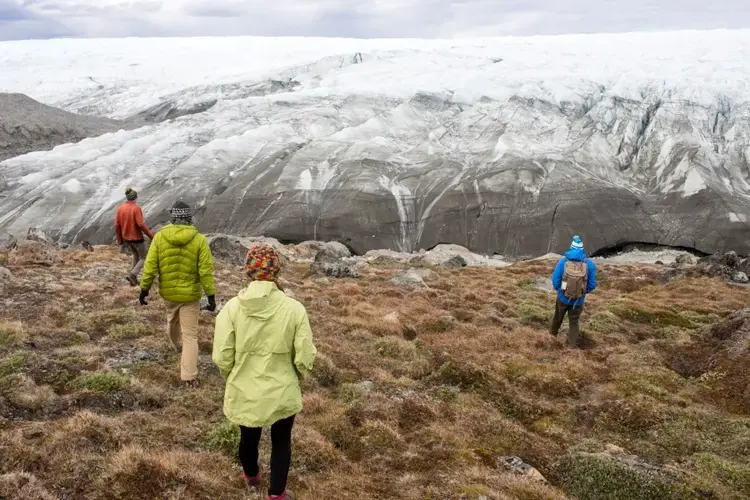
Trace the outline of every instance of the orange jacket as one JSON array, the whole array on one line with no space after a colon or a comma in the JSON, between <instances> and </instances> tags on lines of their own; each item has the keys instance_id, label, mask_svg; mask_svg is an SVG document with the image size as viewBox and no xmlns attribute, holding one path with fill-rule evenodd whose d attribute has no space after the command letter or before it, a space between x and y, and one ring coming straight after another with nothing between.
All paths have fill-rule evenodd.
<instances>
[{"instance_id":1,"label":"orange jacket","mask_svg":"<svg viewBox=\"0 0 750 500\"><path fill-rule=\"evenodd\" d=\"M154 235L145 223L142 211L139 205L134 201L127 201L118 207L115 219L115 231L118 244L122 244L125 242L142 242L144 233L153 241Z\"/></svg>"}]
</instances>

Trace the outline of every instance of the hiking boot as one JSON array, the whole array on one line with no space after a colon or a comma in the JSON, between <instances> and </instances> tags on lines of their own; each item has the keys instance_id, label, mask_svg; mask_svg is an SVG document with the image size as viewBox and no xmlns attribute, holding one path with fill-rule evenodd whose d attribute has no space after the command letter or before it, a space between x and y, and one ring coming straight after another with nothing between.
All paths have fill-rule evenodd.
<instances>
[{"instance_id":1,"label":"hiking boot","mask_svg":"<svg viewBox=\"0 0 750 500\"><path fill-rule=\"evenodd\" d=\"M125 278L131 286L134 287L138 286L138 281L137 277L132 274L130 274Z\"/></svg>"},{"instance_id":2,"label":"hiking boot","mask_svg":"<svg viewBox=\"0 0 750 500\"><path fill-rule=\"evenodd\" d=\"M183 385L184 384L186 388L192 388L194 389L199 387L200 385L199 381L196 379L192 379L194 380L183 381Z\"/></svg>"},{"instance_id":3,"label":"hiking boot","mask_svg":"<svg viewBox=\"0 0 750 500\"><path fill-rule=\"evenodd\" d=\"M290 490L286 490L282 495L273 495L275 496L269 495L266 500L295 500L295 495Z\"/></svg>"},{"instance_id":4,"label":"hiking boot","mask_svg":"<svg viewBox=\"0 0 750 500\"><path fill-rule=\"evenodd\" d=\"M245 482L248 488L252 490L257 489L260 485L260 474L261 476L260 470L257 475L254 477L247 476L246 474L242 473L242 478Z\"/></svg>"}]
</instances>

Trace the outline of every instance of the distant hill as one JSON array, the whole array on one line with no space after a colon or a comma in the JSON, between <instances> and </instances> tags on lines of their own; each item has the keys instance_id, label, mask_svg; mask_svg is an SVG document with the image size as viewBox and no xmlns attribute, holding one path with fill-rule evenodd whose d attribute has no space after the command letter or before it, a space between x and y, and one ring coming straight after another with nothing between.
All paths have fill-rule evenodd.
<instances>
[{"instance_id":1,"label":"distant hill","mask_svg":"<svg viewBox=\"0 0 750 500\"><path fill-rule=\"evenodd\" d=\"M43 104L23 94L17 93L0 93L0 161L35 151L50 150L61 144L77 142L85 138L97 136L123 128L120 122L110 119L73 114L60 109Z\"/></svg>"}]
</instances>

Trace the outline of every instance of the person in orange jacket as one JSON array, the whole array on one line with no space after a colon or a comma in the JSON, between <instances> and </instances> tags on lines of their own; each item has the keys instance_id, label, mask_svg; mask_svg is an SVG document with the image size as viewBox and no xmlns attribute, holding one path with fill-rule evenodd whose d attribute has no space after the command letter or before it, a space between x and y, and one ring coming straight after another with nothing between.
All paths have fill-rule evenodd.
<instances>
[{"instance_id":1,"label":"person in orange jacket","mask_svg":"<svg viewBox=\"0 0 750 500\"><path fill-rule=\"evenodd\" d=\"M118 207L115 219L115 230L117 243L133 256L131 269L126 279L132 286L138 286L139 282L138 276L143 268L147 254L144 235L153 241L154 235L145 223L142 209L137 203L138 193L129 187L125 189L126 201Z\"/></svg>"}]
</instances>

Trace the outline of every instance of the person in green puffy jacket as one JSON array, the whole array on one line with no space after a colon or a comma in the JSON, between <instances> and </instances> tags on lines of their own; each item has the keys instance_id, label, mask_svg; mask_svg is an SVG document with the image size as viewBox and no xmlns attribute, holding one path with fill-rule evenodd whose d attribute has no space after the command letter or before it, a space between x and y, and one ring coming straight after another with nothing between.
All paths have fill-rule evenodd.
<instances>
[{"instance_id":1,"label":"person in green puffy jacket","mask_svg":"<svg viewBox=\"0 0 750 500\"><path fill-rule=\"evenodd\" d=\"M272 449L269 499L292 499L292 494L285 489L291 461L291 434L295 416L302 410L302 398L300 380L312 371L316 353L307 313L304 306L279 289L277 278L281 266L279 256L273 248L266 244L257 244L248 251L245 270L250 280L249 286L226 304L217 317L212 358L226 381L224 412L229 421L240 426L241 436L239 454L245 482L252 489L260 485L260 470L258 462L258 445L263 427L271 426Z\"/></svg>"},{"instance_id":2,"label":"person in green puffy jacket","mask_svg":"<svg viewBox=\"0 0 750 500\"><path fill-rule=\"evenodd\" d=\"M216 311L215 288L213 280L213 260L207 240L192 224L192 212L189 206L182 202L177 202L170 211L172 220L170 224L157 233L149 249L145 263L141 283L140 303L146 306L150 288L159 274L159 292L167 307L169 336L172 342L181 353L181 379L189 386L198 386L198 322L202 292L208 296L208 310Z\"/></svg>"}]
</instances>

